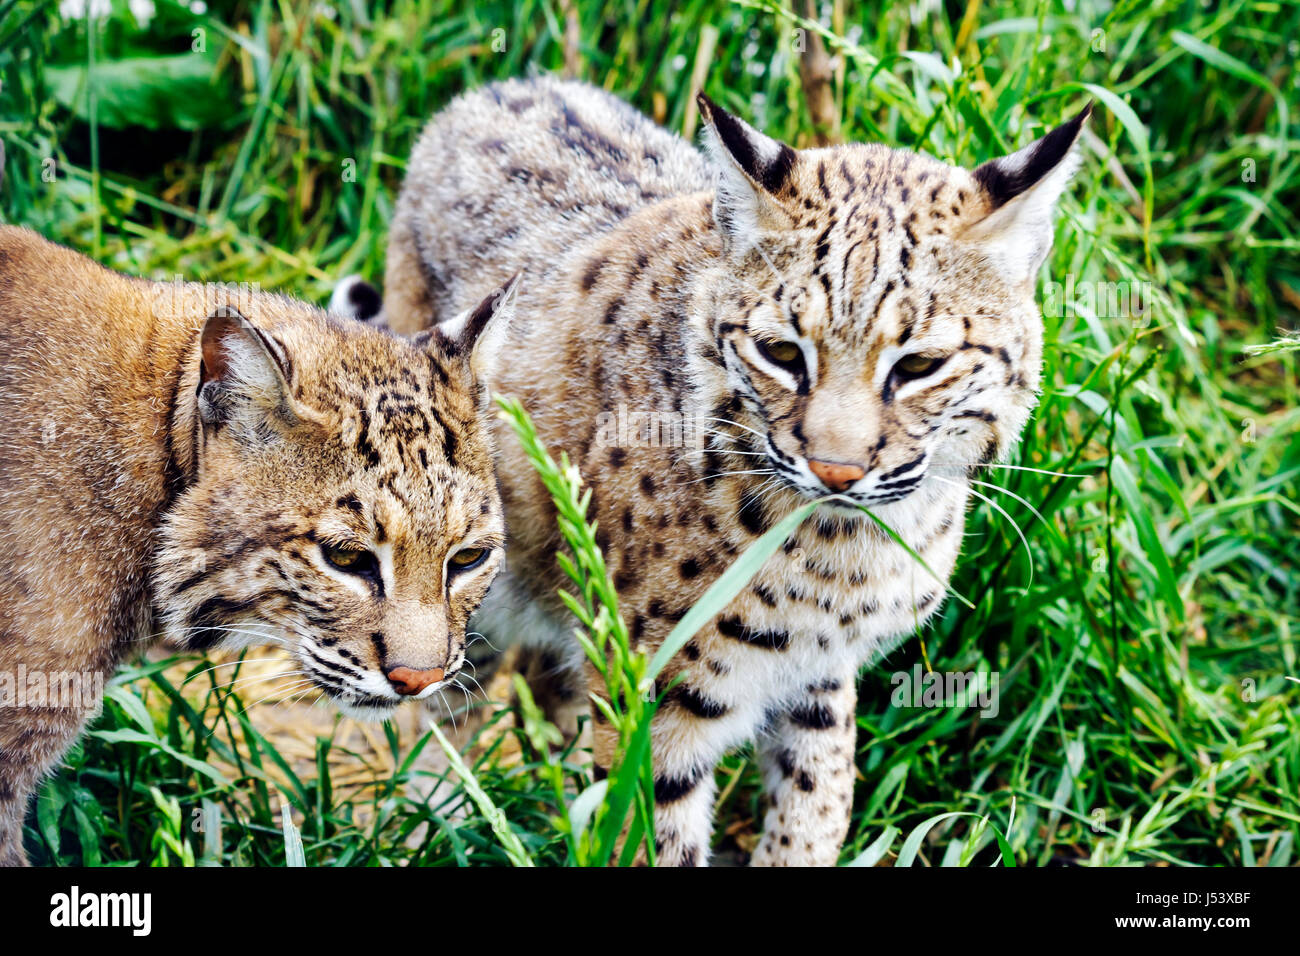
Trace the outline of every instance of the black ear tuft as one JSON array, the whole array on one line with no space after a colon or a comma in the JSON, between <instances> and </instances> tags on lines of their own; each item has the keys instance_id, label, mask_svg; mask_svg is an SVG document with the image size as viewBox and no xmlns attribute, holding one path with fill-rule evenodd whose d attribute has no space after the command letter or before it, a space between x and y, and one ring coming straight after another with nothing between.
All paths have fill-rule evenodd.
<instances>
[{"instance_id":1,"label":"black ear tuft","mask_svg":"<svg viewBox=\"0 0 1300 956\"><path fill-rule=\"evenodd\" d=\"M1040 181L1068 156L1093 108L1090 101L1075 117L1057 127L1041 138L1018 152L986 162L973 171L974 178L979 182L996 208L1020 195Z\"/></svg>"},{"instance_id":2,"label":"black ear tuft","mask_svg":"<svg viewBox=\"0 0 1300 956\"><path fill-rule=\"evenodd\" d=\"M706 123L714 129L720 143L745 175L769 193L778 195L787 184L797 156L796 151L789 146L759 133L747 124L721 108L704 93L700 92L697 97L697 104Z\"/></svg>"},{"instance_id":3,"label":"black ear tuft","mask_svg":"<svg viewBox=\"0 0 1300 956\"><path fill-rule=\"evenodd\" d=\"M522 272L516 272L509 280L482 300L476 307L436 327L433 331L444 352L451 357L472 355L488 326L498 314L502 315L502 325L507 324L513 314L514 297Z\"/></svg>"},{"instance_id":4,"label":"black ear tuft","mask_svg":"<svg viewBox=\"0 0 1300 956\"><path fill-rule=\"evenodd\" d=\"M484 299L473 309L469 313L465 320L460 337L455 340L455 352L458 354L471 348L478 339L495 313L499 302L504 290L500 289Z\"/></svg>"}]
</instances>

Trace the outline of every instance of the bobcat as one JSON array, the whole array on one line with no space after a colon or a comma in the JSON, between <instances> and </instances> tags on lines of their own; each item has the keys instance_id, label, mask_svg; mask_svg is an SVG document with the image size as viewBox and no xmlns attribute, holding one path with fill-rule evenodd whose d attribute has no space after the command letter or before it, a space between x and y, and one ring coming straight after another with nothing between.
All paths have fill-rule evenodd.
<instances>
[{"instance_id":1,"label":"bobcat","mask_svg":"<svg viewBox=\"0 0 1300 956\"><path fill-rule=\"evenodd\" d=\"M795 151L700 96L707 158L601 90L542 77L493 85L460 97L430 122L414 149L390 234L383 318L394 331L412 333L463 308L517 269L526 272L517 315L486 374L491 389L521 398L552 450L566 449L590 484L601 540L634 640L650 653L741 550L800 503L833 495L761 570L746 591L685 647L664 676L686 675L656 715L653 734L658 862L702 865L709 855L715 763L724 751L756 736L770 806L752 863L833 865L848 828L854 778L856 674L936 613L958 554L973 469L1005 456L1027 422L1039 384L1042 330L1032 286L1053 240L1052 210L1078 163L1076 142L1090 109L1019 151L971 170L875 144ZM514 441L503 441L499 469L511 541L509 569L483 611L484 631L513 606L559 636L569 629L553 593L563 580L553 557L559 542L547 496ZM609 765L615 740L596 713L594 752L597 774ZM633 416L673 424L669 438L619 426ZM936 579L857 506L867 506L925 560ZM362 304L375 294L354 283L343 296Z\"/></svg>"},{"instance_id":2,"label":"bobcat","mask_svg":"<svg viewBox=\"0 0 1300 956\"><path fill-rule=\"evenodd\" d=\"M382 719L405 699L425 699L454 676L464 660L465 627L501 563L504 530L488 431L478 420L483 396L471 369L506 312L492 302L408 342L280 296L190 284L167 285L124 277L20 228L0 228L0 722L0 864L23 864L22 823L28 796L81 729L88 714L85 699L69 700L55 688L104 676L159 633L175 646L195 649L273 641L292 648L301 672L351 715Z\"/></svg>"}]
</instances>

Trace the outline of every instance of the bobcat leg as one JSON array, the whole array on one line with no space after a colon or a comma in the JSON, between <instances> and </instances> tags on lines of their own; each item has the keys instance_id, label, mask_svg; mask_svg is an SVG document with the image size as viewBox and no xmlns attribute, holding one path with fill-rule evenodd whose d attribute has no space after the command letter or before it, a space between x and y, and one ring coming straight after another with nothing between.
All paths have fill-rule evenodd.
<instances>
[{"instance_id":1,"label":"bobcat leg","mask_svg":"<svg viewBox=\"0 0 1300 956\"><path fill-rule=\"evenodd\" d=\"M856 729L856 687L853 673L808 686L803 700L777 717L770 733L759 736L759 756L769 803L763 835L750 863L756 866L834 866L848 829L852 802Z\"/></svg>"},{"instance_id":2,"label":"bobcat leg","mask_svg":"<svg viewBox=\"0 0 1300 956\"><path fill-rule=\"evenodd\" d=\"M22 846L23 822L30 798L42 780L55 765L82 728L85 716L82 710L71 708L5 706L0 709L0 866L24 866L28 862Z\"/></svg>"},{"instance_id":3,"label":"bobcat leg","mask_svg":"<svg viewBox=\"0 0 1300 956\"><path fill-rule=\"evenodd\" d=\"M655 721L653 751L655 806L656 865L661 866L704 866L708 864L713 824L713 809L716 791L713 769L717 759L715 754L704 754L672 744L688 734L675 733L674 722L698 722L695 718L685 715L677 707L657 713Z\"/></svg>"},{"instance_id":4,"label":"bobcat leg","mask_svg":"<svg viewBox=\"0 0 1300 956\"><path fill-rule=\"evenodd\" d=\"M707 866L710 845L715 784L712 770L715 760L681 748L665 746L665 741L677 738L669 723L681 717L672 710L656 714L652 735L655 810L654 814L656 866ZM593 707L594 722L593 749L594 775L602 780L608 773L618 745L617 733ZM589 679L600 679L593 668L588 668ZM645 864L644 850L637 857L637 864ZM604 690L603 681L598 685L600 693Z\"/></svg>"}]
</instances>

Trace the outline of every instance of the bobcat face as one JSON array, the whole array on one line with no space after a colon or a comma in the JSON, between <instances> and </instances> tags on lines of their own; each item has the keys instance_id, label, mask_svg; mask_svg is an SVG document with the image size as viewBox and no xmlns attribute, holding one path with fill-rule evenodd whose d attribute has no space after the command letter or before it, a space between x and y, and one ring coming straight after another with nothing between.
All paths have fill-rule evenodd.
<instances>
[{"instance_id":1,"label":"bobcat face","mask_svg":"<svg viewBox=\"0 0 1300 956\"><path fill-rule=\"evenodd\" d=\"M195 453L188 485L166 517L156 564L155 603L170 643L184 648L235 647L258 641L278 642L294 651L303 687L319 687L348 715L382 720L405 699L426 699L454 678L465 660L466 624L501 566L505 527L469 356L494 311L490 301L474 313L408 342L362 325L327 319L262 327L224 306L215 312L202 331L200 368L193 388Z\"/></svg>"},{"instance_id":2,"label":"bobcat face","mask_svg":"<svg viewBox=\"0 0 1300 956\"><path fill-rule=\"evenodd\" d=\"M1035 403L1042 349L1042 324L1033 296L1033 278L1051 246L1051 208L1077 162L1071 150L1087 112L1020 152L969 171L916 154L865 145L798 151L774 142L706 101L710 149L720 170L714 214L726 238L727 274L720 280L713 329L734 392L754 420L755 444L780 480L810 499L837 493L856 505L881 505L907 498L928 475L957 475L1007 454Z\"/></svg>"}]
</instances>

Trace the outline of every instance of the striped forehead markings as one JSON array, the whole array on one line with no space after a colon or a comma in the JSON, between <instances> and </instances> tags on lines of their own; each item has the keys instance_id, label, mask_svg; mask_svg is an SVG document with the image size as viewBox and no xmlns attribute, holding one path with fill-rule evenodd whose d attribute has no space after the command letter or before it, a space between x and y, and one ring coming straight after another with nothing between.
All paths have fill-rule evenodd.
<instances>
[{"instance_id":1,"label":"striped forehead markings","mask_svg":"<svg viewBox=\"0 0 1300 956\"><path fill-rule=\"evenodd\" d=\"M426 393L426 382L405 368L400 379L388 374L374 376L362 386L361 395L353 398L358 407L359 429L355 449L371 469L378 467L396 451L398 457L412 459L419 454L422 469L427 469L429 455L424 448L440 446L444 460L454 468L461 442L458 430L470 428L473 422L466 421L444 402L436 402L438 396L447 397L447 390L435 387L431 381ZM430 352L429 365L431 372L445 383L450 383L450 374Z\"/></svg>"}]
</instances>

